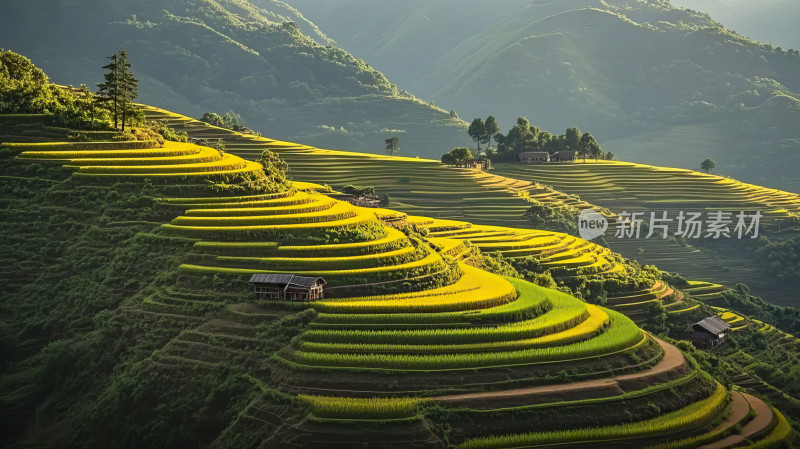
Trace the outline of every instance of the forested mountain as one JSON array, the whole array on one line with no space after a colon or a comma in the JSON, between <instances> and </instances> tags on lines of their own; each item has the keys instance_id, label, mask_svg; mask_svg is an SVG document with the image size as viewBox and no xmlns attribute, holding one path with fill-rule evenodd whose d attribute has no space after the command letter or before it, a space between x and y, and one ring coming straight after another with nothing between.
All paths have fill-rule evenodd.
<instances>
[{"instance_id":1,"label":"forested mountain","mask_svg":"<svg viewBox=\"0 0 800 449\"><path fill-rule=\"evenodd\" d=\"M800 168L800 95L800 53L762 44L728 30L705 14L674 7L668 1L598 0L509 0L497 2L457 1L396 3L389 0L333 0L320 11L311 0L292 0L291 4L302 10L339 44L394 77L417 94L454 108L463 117L495 115L504 130L519 116L525 116L542 129L559 130L575 125L590 132L620 159L695 168L705 157L713 157L719 163L719 172L753 182L797 190L796 170Z\"/></svg>"},{"instance_id":2,"label":"forested mountain","mask_svg":"<svg viewBox=\"0 0 800 449\"><path fill-rule=\"evenodd\" d=\"M100 67L107 61L103 58L121 48L127 50L136 76L141 79L141 101L177 110L198 117L205 111L236 111L254 129L279 139L292 139L323 146L380 152L384 151L384 139L397 135L404 155L440 155L441 148L465 142L464 123L451 117L449 113L399 91L385 76L349 53L329 45L331 41L296 10L280 1L211 0L125 1L86 0L69 2L50 0L35 2L12 0L3 4L4 12L0 18L0 42L8 49L24 53L51 75L54 82L65 84L95 83L102 80Z\"/></svg>"}]
</instances>

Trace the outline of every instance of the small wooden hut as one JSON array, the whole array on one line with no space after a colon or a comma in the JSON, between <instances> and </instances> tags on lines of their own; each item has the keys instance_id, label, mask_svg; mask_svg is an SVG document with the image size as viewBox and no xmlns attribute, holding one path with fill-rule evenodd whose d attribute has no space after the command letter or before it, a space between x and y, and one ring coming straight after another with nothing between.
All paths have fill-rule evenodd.
<instances>
[{"instance_id":1,"label":"small wooden hut","mask_svg":"<svg viewBox=\"0 0 800 449\"><path fill-rule=\"evenodd\" d=\"M727 340L727 333L730 329L730 325L720 318L716 316L711 316L693 325L692 342L697 348L708 349L718 346Z\"/></svg>"},{"instance_id":2,"label":"small wooden hut","mask_svg":"<svg viewBox=\"0 0 800 449\"><path fill-rule=\"evenodd\" d=\"M489 169L490 165L490 160L484 157L480 157L475 159L471 162L467 164L467 168L471 168L485 171Z\"/></svg>"},{"instance_id":3,"label":"small wooden hut","mask_svg":"<svg viewBox=\"0 0 800 449\"><path fill-rule=\"evenodd\" d=\"M324 287L327 283L322 277L309 277L297 276L289 274L254 274L249 281L254 288L255 299L260 300L312 301L322 298L324 293Z\"/></svg>"},{"instance_id":4,"label":"small wooden hut","mask_svg":"<svg viewBox=\"0 0 800 449\"><path fill-rule=\"evenodd\" d=\"M529 164L546 163L550 161L550 155L547 151L541 152L534 152L531 151L519 153L519 159L520 163L525 164Z\"/></svg>"}]
</instances>

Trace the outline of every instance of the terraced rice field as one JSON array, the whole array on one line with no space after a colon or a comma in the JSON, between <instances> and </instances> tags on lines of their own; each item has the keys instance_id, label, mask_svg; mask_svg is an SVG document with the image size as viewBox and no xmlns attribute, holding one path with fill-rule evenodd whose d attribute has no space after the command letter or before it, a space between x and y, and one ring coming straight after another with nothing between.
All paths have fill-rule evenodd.
<instances>
[{"instance_id":1,"label":"terraced rice field","mask_svg":"<svg viewBox=\"0 0 800 449\"><path fill-rule=\"evenodd\" d=\"M498 164L495 171L501 175L523 180L536 181L563 192L580 196L584 200L615 212L644 212L648 222L652 211L658 215L665 211L672 220L669 227L671 234L677 231L677 216L682 211L707 213L719 211L732 213L735 226L735 215L742 211L749 213L759 212L763 214L759 231L761 235L784 236L791 232L791 222L800 216L800 195L793 193L740 182L732 179L690 170L613 161L589 161L570 164L540 165ZM613 249L627 257L696 279L704 279L731 286L742 281L751 286L756 294L764 295L768 300L778 303L785 302L787 291L765 278L748 253L738 257L726 253L724 265L711 252L686 244L679 244L671 239L620 239L610 238L609 243Z\"/></svg>"},{"instance_id":2,"label":"terraced rice field","mask_svg":"<svg viewBox=\"0 0 800 449\"><path fill-rule=\"evenodd\" d=\"M260 164L243 160L233 155L220 153L216 150L187 143L167 142L162 148L145 150L133 149L83 149L89 144L72 143L50 144L6 144L9 148L22 150L18 157L25 160L33 161L62 163L65 169L74 170L76 177L144 177L153 178L214 177L229 175L251 175L261 171ZM106 142L102 147L109 148L116 148L122 146L115 142L110 145ZM102 146L93 143L93 148Z\"/></svg>"},{"instance_id":3,"label":"terraced rice field","mask_svg":"<svg viewBox=\"0 0 800 449\"><path fill-rule=\"evenodd\" d=\"M319 149L304 145L241 134L211 126L184 116L152 107L142 107L148 118L161 120L198 138L224 138L229 152L253 160L265 147L277 152L291 165L291 175L295 180L322 183L337 187L347 184L372 185L391 196L390 208L412 215L469 222L475 225L530 228L530 223L521 216L530 206L530 200L569 205L578 209L592 208L613 219L618 212L667 211L674 217L678 210L694 210L708 208L731 211L760 209L765 213L763 232L774 231L787 217L798 215L798 195L692 171L618 162L597 162L535 166L499 164L491 174L474 170L445 167L436 161ZM756 293L777 304L786 299L788 293L775 283L764 281L764 275L749 257L730 258L723 264L713 252L671 239L608 239L610 248L625 257L694 279L702 279L730 286L743 282L751 286Z\"/></svg>"},{"instance_id":4,"label":"terraced rice field","mask_svg":"<svg viewBox=\"0 0 800 449\"><path fill-rule=\"evenodd\" d=\"M586 162L569 164L539 165L498 164L496 170L500 173L520 179L534 179L560 190L578 195L587 200L610 208L614 211L644 209L657 211L700 210L746 211L761 210L765 215L764 223L768 225L776 220L800 214L800 195L740 182L729 178L684 169L661 167L617 161Z\"/></svg>"},{"instance_id":5,"label":"terraced rice field","mask_svg":"<svg viewBox=\"0 0 800 449\"><path fill-rule=\"evenodd\" d=\"M528 227L528 222L522 216L530 206L527 198L568 203L582 208L592 206L533 182L516 180L470 169L444 167L437 161L414 158L390 157L364 153L324 150L303 145L246 135L211 126L193 119L156 108L142 106L149 120L165 120L170 126L186 131L194 138L225 139L227 151L247 159L255 159L266 148L278 153L291 167L290 175L297 181L307 181L339 187L348 184L375 186L378 191L389 194L391 201L389 208L415 215L468 221L472 223L520 227Z\"/></svg>"},{"instance_id":6,"label":"terraced rice field","mask_svg":"<svg viewBox=\"0 0 800 449\"><path fill-rule=\"evenodd\" d=\"M580 274L609 274L617 272L622 269L609 249L566 234L542 231L507 228L496 226L478 225L450 220L440 220L423 217L409 216L406 222L415 224L420 228L430 231L428 235L433 238L445 238L465 241L485 252L499 252L508 257L522 257L533 256L546 266L563 268L573 275Z\"/></svg>"},{"instance_id":7,"label":"terraced rice field","mask_svg":"<svg viewBox=\"0 0 800 449\"><path fill-rule=\"evenodd\" d=\"M301 184L288 191L253 196L169 195L160 202L180 212L172 222L161 225L161 233L194 240L194 251L186 258L182 284L155 292L130 311L131 316L154 314L189 327L147 358L157 368L211 370L223 363L245 368L256 390L268 391L267 384L308 404L306 416L299 420L291 443L294 447L352 447L356 444L395 447L443 447L435 428L450 428L450 444L464 447L591 446L598 440L639 447L663 444L692 447L724 440L735 425L744 424L748 435L765 443L787 439L787 424L779 412L744 398L756 410L753 419L741 418L743 402L686 361L675 348L648 335L620 312L587 304L567 294L491 274L462 262L470 244L521 255L532 254L556 268L599 275L618 269L613 256L604 248L560 234L485 226L418 216L408 218L431 232L424 238L405 234L383 224L382 218L395 212L364 209L329 199ZM174 184L195 185L234 173L258 177L260 168L231 154L214 154L199 146L167 144L164 148L81 149L73 147L47 149L18 147L20 160L67 165L74 173L69 182L118 182L164 177ZM246 279L254 272L286 272L322 275L331 281L328 297L315 303L290 305L273 301L255 301L234 292L210 298L193 292L191 279ZM269 359L258 328L309 306L319 310L307 329ZM237 419L236 426L266 440L279 425L280 411L256 398ZM616 298L615 307L661 299L672 294L664 285ZM344 242L314 240L330 230L348 232L376 228L382 232L354 233ZM365 294L359 289L370 286L396 286L394 293ZM270 144L299 153L312 149L274 141ZM637 422L624 413L608 413L617 406L636 411ZM446 413L430 412L431 404L445 408Z\"/></svg>"},{"instance_id":8,"label":"terraced rice field","mask_svg":"<svg viewBox=\"0 0 800 449\"><path fill-rule=\"evenodd\" d=\"M579 209L591 207L610 217L608 211L550 188L530 177L523 181L472 170L446 167L434 161L325 150L241 134L207 125L201 122L163 110L149 107L143 109L149 118L166 120L169 124L185 130L195 137L226 139L229 151L252 159L265 148L276 151L290 163L291 175L304 181L324 182L336 186L352 183L374 185L379 190L390 194L390 208L409 214L407 221L429 230L432 238L449 238L467 242L485 252L499 251L510 257L536 256L549 266L564 268L575 274L598 274L613 273L620 269L611 252L592 243L561 234L527 229L530 225L521 215L529 206L530 199L568 205ZM723 266L706 253L690 245L662 239L635 240L610 238L611 249L627 257L695 278L710 279L732 285L749 279L756 275L754 267ZM644 316L652 298L643 298L638 302L635 297L615 302L614 308L640 321ZM697 304L685 303L679 306L681 299L667 293L660 298L674 312L692 311ZM617 195L623 187L612 187L608 196L628 205L628 197ZM468 246L459 255L451 254L464 261L470 257ZM580 164L560 164L561 169L572 170ZM500 165L498 172L508 169L508 165ZM527 166L521 168L526 169L545 166ZM695 173L679 169L678 173Z\"/></svg>"}]
</instances>

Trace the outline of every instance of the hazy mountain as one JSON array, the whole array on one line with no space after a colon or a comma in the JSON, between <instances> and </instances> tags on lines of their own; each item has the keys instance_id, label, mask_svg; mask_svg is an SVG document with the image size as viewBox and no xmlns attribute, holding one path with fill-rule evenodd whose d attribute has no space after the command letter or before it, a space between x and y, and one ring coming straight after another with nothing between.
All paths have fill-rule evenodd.
<instances>
[{"instance_id":1,"label":"hazy mountain","mask_svg":"<svg viewBox=\"0 0 800 449\"><path fill-rule=\"evenodd\" d=\"M398 80L414 92L454 108L463 118L496 115L504 132L520 114L542 128L560 132L572 124L592 132L606 148L624 159L694 168L707 156L716 159L721 173L768 185L797 189L796 173L800 166L800 101L800 54L777 50L733 33L703 14L671 6L668 1L539 0L407 2L398 3L388 0L332 0L318 13L313 0L291 0L291 4L303 11L332 39Z\"/></svg>"},{"instance_id":2,"label":"hazy mountain","mask_svg":"<svg viewBox=\"0 0 800 449\"><path fill-rule=\"evenodd\" d=\"M800 27L797 22L800 17L800 3L796 0L764 0L756 2L744 0L671 0L673 5L696 10L710 14L712 18L738 33L749 37L755 40L768 43L788 49L800 49Z\"/></svg>"},{"instance_id":3,"label":"hazy mountain","mask_svg":"<svg viewBox=\"0 0 800 449\"><path fill-rule=\"evenodd\" d=\"M415 82L440 68L439 60L461 42L492 25L499 23L530 4L530 0L502 0L490 1L468 0L411 0L400 2L377 0L288 0L291 4L301 10L311 19L323 27L341 47L367 58L379 70L391 74L393 80L403 87Z\"/></svg>"},{"instance_id":4,"label":"hazy mountain","mask_svg":"<svg viewBox=\"0 0 800 449\"><path fill-rule=\"evenodd\" d=\"M91 86L102 80L103 58L121 48L128 52L135 73L141 80L139 101L177 110L197 117L205 111L225 112L231 109L243 116L247 125L271 137L305 142L314 145L383 152L385 139L397 134L404 155L439 155L448 147L466 142L463 122L451 118L449 113L399 91L385 76L346 51L330 46L331 40L294 8L276 0L165 0L120 1L98 0L66 1L46 0L34 2L15 0L4 2L4 13L0 18L0 41L3 47L25 54L50 74L54 82L77 85L83 82Z\"/></svg>"}]
</instances>

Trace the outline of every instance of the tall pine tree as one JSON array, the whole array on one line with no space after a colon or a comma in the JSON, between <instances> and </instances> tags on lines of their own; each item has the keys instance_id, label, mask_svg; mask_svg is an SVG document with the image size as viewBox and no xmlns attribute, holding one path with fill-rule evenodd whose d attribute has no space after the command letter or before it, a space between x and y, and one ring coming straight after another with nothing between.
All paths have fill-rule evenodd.
<instances>
[{"instance_id":1,"label":"tall pine tree","mask_svg":"<svg viewBox=\"0 0 800 449\"><path fill-rule=\"evenodd\" d=\"M98 87L97 100L102 106L107 107L113 112L115 130L117 128L119 116L118 111L120 91L119 80L119 59L116 53L108 58L111 62L101 68L108 70L104 75L105 81L97 85Z\"/></svg>"},{"instance_id":2,"label":"tall pine tree","mask_svg":"<svg viewBox=\"0 0 800 449\"><path fill-rule=\"evenodd\" d=\"M127 112L129 112L131 103L138 97L138 81L130 70L132 64L128 61L127 54L123 49L118 52L118 61L119 67L118 71L119 79L118 77L121 94L120 98L122 117L122 130L124 133Z\"/></svg>"},{"instance_id":3,"label":"tall pine tree","mask_svg":"<svg viewBox=\"0 0 800 449\"><path fill-rule=\"evenodd\" d=\"M130 69L131 65L124 50L120 50L115 54L109 57L110 63L101 68L108 70L104 75L105 81L97 85L99 89L97 96L97 101L107 106L113 112L114 120L114 127L117 129L121 118L123 132L132 101L138 97L138 81L133 75Z\"/></svg>"}]
</instances>

